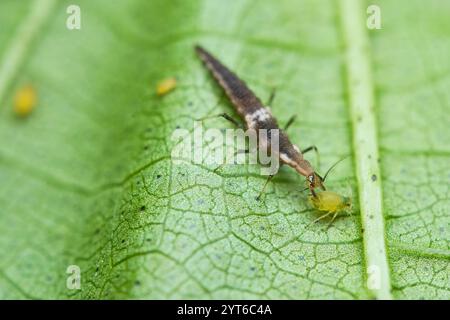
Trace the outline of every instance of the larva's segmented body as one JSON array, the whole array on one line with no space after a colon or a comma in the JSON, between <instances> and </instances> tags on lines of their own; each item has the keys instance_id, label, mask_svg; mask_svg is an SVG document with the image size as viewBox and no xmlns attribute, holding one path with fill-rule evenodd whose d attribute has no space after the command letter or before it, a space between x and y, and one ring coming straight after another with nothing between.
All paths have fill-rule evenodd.
<instances>
[{"instance_id":1,"label":"larva's segmented body","mask_svg":"<svg viewBox=\"0 0 450 320\"><path fill-rule=\"evenodd\" d=\"M279 128L277 121L274 117L269 109L263 105L259 98L249 89L245 83L213 56L200 46L196 46L195 48L198 55L223 89L235 108L237 112L245 123L247 129L255 129L253 130L265 129L269 131L273 129L279 130L279 157L280 163L288 165L295 169L298 173L306 177L311 193L315 196L314 188L320 187L324 189L322 182L322 178L316 173L311 165L303 156L298 147L292 144L285 132ZM268 140L266 144L271 144ZM269 139L271 135L268 134Z\"/></svg>"}]
</instances>

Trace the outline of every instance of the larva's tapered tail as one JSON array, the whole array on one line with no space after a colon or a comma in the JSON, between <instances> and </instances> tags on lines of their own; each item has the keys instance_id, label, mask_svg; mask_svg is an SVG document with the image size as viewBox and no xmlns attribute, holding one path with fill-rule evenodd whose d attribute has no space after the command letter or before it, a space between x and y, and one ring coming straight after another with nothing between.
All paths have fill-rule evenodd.
<instances>
[{"instance_id":1,"label":"larva's tapered tail","mask_svg":"<svg viewBox=\"0 0 450 320\"><path fill-rule=\"evenodd\" d=\"M245 114L263 106L261 102L242 80L241 80L231 71L201 46L196 45L195 49L198 55L223 89L240 114Z\"/></svg>"}]
</instances>

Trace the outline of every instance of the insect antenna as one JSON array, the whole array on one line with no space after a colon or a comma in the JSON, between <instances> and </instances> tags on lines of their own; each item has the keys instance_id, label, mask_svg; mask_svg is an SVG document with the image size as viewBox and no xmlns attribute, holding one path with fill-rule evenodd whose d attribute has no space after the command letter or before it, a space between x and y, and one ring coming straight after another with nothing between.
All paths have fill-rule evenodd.
<instances>
[{"instance_id":1,"label":"insect antenna","mask_svg":"<svg viewBox=\"0 0 450 320\"><path fill-rule=\"evenodd\" d=\"M335 162L326 172L324 176L322 178L319 174L315 173L319 176L322 181L323 182L324 182L328 175L337 165L338 164L342 161L349 157L351 155L348 155L344 157ZM300 192L303 192L309 189L309 187L305 187L305 188L300 190Z\"/></svg>"},{"instance_id":2,"label":"insect antenna","mask_svg":"<svg viewBox=\"0 0 450 320\"><path fill-rule=\"evenodd\" d=\"M324 180L325 182L325 178L326 179L328 175L334 167L342 161L349 157L349 155L348 155L344 157L335 162L326 172L323 178L321 178L323 182Z\"/></svg>"}]
</instances>

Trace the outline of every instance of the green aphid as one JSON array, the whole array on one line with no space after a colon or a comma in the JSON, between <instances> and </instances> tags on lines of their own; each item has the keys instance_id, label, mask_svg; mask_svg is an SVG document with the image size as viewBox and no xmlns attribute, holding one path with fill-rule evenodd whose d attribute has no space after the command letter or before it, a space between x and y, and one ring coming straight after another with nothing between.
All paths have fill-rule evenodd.
<instances>
[{"instance_id":1,"label":"green aphid","mask_svg":"<svg viewBox=\"0 0 450 320\"><path fill-rule=\"evenodd\" d=\"M310 195L309 200L310 204L316 209L326 213L315 220L311 223L314 223L330 215L333 215L329 225L332 223L337 216L339 212L351 210L352 206L351 198L343 196L335 192L329 191L320 191L322 192L317 192L315 196Z\"/></svg>"}]
</instances>

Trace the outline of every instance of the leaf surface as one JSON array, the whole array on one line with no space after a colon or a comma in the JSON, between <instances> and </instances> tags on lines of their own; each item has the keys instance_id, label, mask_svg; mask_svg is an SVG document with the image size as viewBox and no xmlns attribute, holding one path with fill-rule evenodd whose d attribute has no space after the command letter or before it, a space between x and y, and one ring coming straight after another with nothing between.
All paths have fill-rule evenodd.
<instances>
[{"instance_id":1,"label":"leaf surface","mask_svg":"<svg viewBox=\"0 0 450 320\"><path fill-rule=\"evenodd\" d=\"M442 1L376 1L382 12L382 30L366 30L366 3L351 0L318 2L310 0L215 1L80 1L82 30L66 29L68 1L4 1L0 3L0 247L0 298L178 298L349 299L382 298L413 299L450 299L449 202L450 158L449 103L450 38L449 5ZM261 202L255 199L265 181L258 165L228 165L215 172L216 165L186 161L174 164L170 153L177 144L170 136L178 128L192 131L195 119L225 111L236 116L220 89L195 56L193 46L199 42L243 78L264 102L274 87L277 93L271 110L282 125L295 113L299 118L288 131L290 138L302 148L315 144L320 150L319 172L324 172L332 163L346 155L352 155L335 169L327 182L328 189L352 196L355 206L350 216L341 215L328 230L326 221L308 226L319 215L306 203L306 195L299 192L305 181L289 168L283 168L269 186ZM25 83L32 83L38 93L38 104L27 119L17 119L12 112L14 92ZM73 264L81 268L81 290L68 290L66 269ZM167 77L177 77L177 89L162 98L155 95L156 84ZM205 120L205 128L231 128L230 124L220 119ZM317 158L305 155L314 165Z\"/></svg>"}]
</instances>

